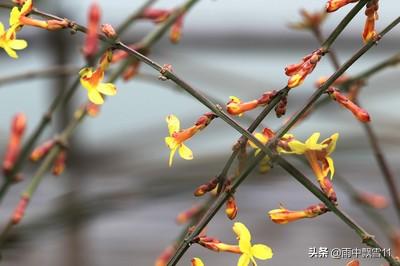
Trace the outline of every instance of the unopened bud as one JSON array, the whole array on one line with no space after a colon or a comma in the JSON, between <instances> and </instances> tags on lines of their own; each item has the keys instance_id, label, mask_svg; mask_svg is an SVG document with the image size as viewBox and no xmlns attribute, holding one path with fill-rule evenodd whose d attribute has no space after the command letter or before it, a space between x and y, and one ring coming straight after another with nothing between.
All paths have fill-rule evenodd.
<instances>
[{"instance_id":1,"label":"unopened bud","mask_svg":"<svg viewBox=\"0 0 400 266\"><path fill-rule=\"evenodd\" d=\"M228 218L232 220L236 217L238 212L238 208L236 204L236 202L233 196L230 196L227 201L226 203L226 207L225 212Z\"/></svg>"},{"instance_id":2,"label":"unopened bud","mask_svg":"<svg viewBox=\"0 0 400 266\"><path fill-rule=\"evenodd\" d=\"M53 146L54 146L55 142L54 140L48 140L34 149L31 154L30 156L30 160L34 162L35 162L43 158L50 150Z\"/></svg>"},{"instance_id":3,"label":"unopened bud","mask_svg":"<svg viewBox=\"0 0 400 266\"><path fill-rule=\"evenodd\" d=\"M101 30L103 34L105 34L108 38L112 38L113 39L117 37L117 34L115 30L112 26L113 25L107 24L102 24L101 26Z\"/></svg>"},{"instance_id":4,"label":"unopened bud","mask_svg":"<svg viewBox=\"0 0 400 266\"><path fill-rule=\"evenodd\" d=\"M29 202L29 197L27 196L22 196L12 216L12 224L16 225L17 224L21 221L23 217L27 206Z\"/></svg>"}]
</instances>

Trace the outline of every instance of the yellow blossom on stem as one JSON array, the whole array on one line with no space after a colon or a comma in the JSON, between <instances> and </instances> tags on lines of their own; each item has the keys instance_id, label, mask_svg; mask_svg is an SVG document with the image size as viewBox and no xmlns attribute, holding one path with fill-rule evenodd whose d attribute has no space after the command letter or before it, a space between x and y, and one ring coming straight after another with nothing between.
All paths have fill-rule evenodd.
<instances>
[{"instance_id":1,"label":"yellow blossom on stem","mask_svg":"<svg viewBox=\"0 0 400 266\"><path fill-rule=\"evenodd\" d=\"M204 266L204 264L200 258L195 257L195 259L194 257L191 261L192 266Z\"/></svg>"},{"instance_id":2,"label":"yellow blossom on stem","mask_svg":"<svg viewBox=\"0 0 400 266\"><path fill-rule=\"evenodd\" d=\"M104 103L104 100L102 94L112 96L116 94L117 90L113 83L103 83L102 81L104 78L104 73L112 59L112 52L109 48L103 56L100 61L100 65L94 72L92 68L87 67L80 70L79 75L80 73L80 80L81 84L88 92L88 98L92 103L100 105Z\"/></svg>"},{"instance_id":3,"label":"yellow blossom on stem","mask_svg":"<svg viewBox=\"0 0 400 266\"><path fill-rule=\"evenodd\" d=\"M175 115L171 115L167 116L166 120L168 127L169 132L169 136L165 138L165 143L170 149L169 166L173 165L172 164L173 158L178 149L179 154L183 159L188 160L193 160L193 154L191 150L183 143L192 137L199 131L205 128L213 119L217 117L214 113L206 113L200 117L192 127L185 129L180 130L180 121Z\"/></svg>"},{"instance_id":4,"label":"yellow blossom on stem","mask_svg":"<svg viewBox=\"0 0 400 266\"><path fill-rule=\"evenodd\" d=\"M10 16L9 22L10 26L14 26L19 27L25 24L24 21L27 17L26 17L32 9L33 5L32 0L29 0L25 1L20 9L17 7L13 7L11 11Z\"/></svg>"},{"instance_id":5,"label":"yellow blossom on stem","mask_svg":"<svg viewBox=\"0 0 400 266\"><path fill-rule=\"evenodd\" d=\"M272 258L273 254L272 249L267 246L262 244L258 244L252 245L251 242L251 235L249 231L245 225L239 222L238 222L233 225L233 230L237 236L239 243L239 249L242 254L238 261L237 266L245 266L249 265L250 261L255 265L257 265L255 258L262 260L266 260Z\"/></svg>"},{"instance_id":6,"label":"yellow blossom on stem","mask_svg":"<svg viewBox=\"0 0 400 266\"><path fill-rule=\"evenodd\" d=\"M325 193L332 201L336 202L336 194L333 189L332 183L327 176L330 172L330 179L332 179L335 171L334 166L334 162L330 155L335 149L337 140L340 134L336 133L319 143L317 142L320 136L320 132L316 132L309 137L304 143L293 138L286 142L287 148L277 150L282 153L296 154L300 155L304 154L306 157L313 171L316 176L321 188Z\"/></svg>"},{"instance_id":7,"label":"yellow blossom on stem","mask_svg":"<svg viewBox=\"0 0 400 266\"><path fill-rule=\"evenodd\" d=\"M18 58L18 57L17 53L13 50L21 50L27 47L27 43L25 40L17 39L16 38L16 26L14 26L10 27L6 32L4 26L0 21L0 48L3 48L10 57L15 59Z\"/></svg>"},{"instance_id":8,"label":"yellow blossom on stem","mask_svg":"<svg viewBox=\"0 0 400 266\"><path fill-rule=\"evenodd\" d=\"M281 205L279 209L274 209L268 212L268 215L273 222L279 224L284 224L302 219L307 218L313 218L327 212L328 210L324 204L316 204L318 205L313 205L303 210L297 211L288 210Z\"/></svg>"},{"instance_id":9,"label":"yellow blossom on stem","mask_svg":"<svg viewBox=\"0 0 400 266\"><path fill-rule=\"evenodd\" d=\"M256 138L264 145L266 145L269 140L274 137L275 133L270 129L268 128L264 128L262 133L257 132L257 133L254 134L255 138ZM249 145L256 150L255 155L257 155L261 150L260 148L251 141L248 141Z\"/></svg>"}]
</instances>

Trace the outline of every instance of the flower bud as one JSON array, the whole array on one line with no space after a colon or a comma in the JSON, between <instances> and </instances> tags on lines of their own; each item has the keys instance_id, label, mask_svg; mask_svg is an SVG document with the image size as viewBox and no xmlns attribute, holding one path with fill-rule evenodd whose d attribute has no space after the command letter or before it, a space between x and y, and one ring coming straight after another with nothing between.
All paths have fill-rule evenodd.
<instances>
[{"instance_id":1,"label":"flower bud","mask_svg":"<svg viewBox=\"0 0 400 266\"><path fill-rule=\"evenodd\" d=\"M209 125L210 122L218 116L213 113L209 112L204 114L196 121L195 126L199 128L200 129L202 129Z\"/></svg>"},{"instance_id":2,"label":"flower bud","mask_svg":"<svg viewBox=\"0 0 400 266\"><path fill-rule=\"evenodd\" d=\"M14 116L11 125L11 131L9 140L8 144L3 163L3 173L6 175L10 174L19 155L21 147L21 142L26 126L26 121L27 121L26 117L23 113L19 113Z\"/></svg>"},{"instance_id":3,"label":"flower bud","mask_svg":"<svg viewBox=\"0 0 400 266\"><path fill-rule=\"evenodd\" d=\"M346 5L350 3L353 3L358 1L360 0L329 0L326 5L326 12L333 12Z\"/></svg>"},{"instance_id":4,"label":"flower bud","mask_svg":"<svg viewBox=\"0 0 400 266\"><path fill-rule=\"evenodd\" d=\"M290 65L285 68L285 74L290 77L288 81L288 85L286 85L290 88L293 88L298 86L302 84L307 76L308 75L312 72L321 58L323 54L323 53L322 49L319 49L306 56L302 59L300 63Z\"/></svg>"},{"instance_id":5,"label":"flower bud","mask_svg":"<svg viewBox=\"0 0 400 266\"><path fill-rule=\"evenodd\" d=\"M90 7L89 10L89 14L87 30L85 42L83 49L83 52L86 58L89 58L94 56L98 50L99 43L98 36L99 28L101 13L99 5L97 3L93 3Z\"/></svg>"},{"instance_id":6,"label":"flower bud","mask_svg":"<svg viewBox=\"0 0 400 266\"><path fill-rule=\"evenodd\" d=\"M226 108L227 112L232 115L235 115L242 116L244 112L246 112L254 109L258 107L259 103L259 101L257 100L255 100L247 102L243 102L238 98L234 96L230 96L230 101L227 103Z\"/></svg>"},{"instance_id":7,"label":"flower bud","mask_svg":"<svg viewBox=\"0 0 400 266\"><path fill-rule=\"evenodd\" d=\"M124 72L122 76L124 81L127 81L133 78L137 75L140 64L140 61L137 61L137 60L131 64Z\"/></svg>"},{"instance_id":8,"label":"flower bud","mask_svg":"<svg viewBox=\"0 0 400 266\"><path fill-rule=\"evenodd\" d=\"M362 122L370 122L370 117L367 111L363 109L354 103L347 97L340 93L338 89L331 87L327 90L327 92L331 97L334 100L347 109L350 110L357 119Z\"/></svg>"},{"instance_id":9,"label":"flower bud","mask_svg":"<svg viewBox=\"0 0 400 266\"><path fill-rule=\"evenodd\" d=\"M11 220L13 225L15 225L19 223L22 219L24 215L25 211L30 199L29 198L28 196L22 196L12 216Z\"/></svg>"},{"instance_id":10,"label":"flower bud","mask_svg":"<svg viewBox=\"0 0 400 266\"><path fill-rule=\"evenodd\" d=\"M171 258L173 254L174 250L175 252L175 247L173 246L169 246L165 249L164 249L160 255L156 260L154 265L157 266L167 266L168 262Z\"/></svg>"},{"instance_id":11,"label":"flower bud","mask_svg":"<svg viewBox=\"0 0 400 266\"><path fill-rule=\"evenodd\" d=\"M373 208L380 209L382 209L388 207L389 203L386 197L382 196L382 195L366 192L361 192L357 194L356 200Z\"/></svg>"},{"instance_id":12,"label":"flower bud","mask_svg":"<svg viewBox=\"0 0 400 266\"><path fill-rule=\"evenodd\" d=\"M101 107L101 105L98 105L91 102L88 102L86 105L86 110L87 114L91 117L95 117L99 114Z\"/></svg>"},{"instance_id":13,"label":"flower bud","mask_svg":"<svg viewBox=\"0 0 400 266\"><path fill-rule=\"evenodd\" d=\"M225 212L228 218L231 220L235 219L235 216L236 218L238 212L238 208L236 204L236 202L233 196L230 196L227 201L226 203L226 207Z\"/></svg>"},{"instance_id":14,"label":"flower bud","mask_svg":"<svg viewBox=\"0 0 400 266\"><path fill-rule=\"evenodd\" d=\"M192 266L204 266L204 264L201 260L201 259L195 257L195 259L194 257L191 261Z\"/></svg>"},{"instance_id":15,"label":"flower bud","mask_svg":"<svg viewBox=\"0 0 400 266\"><path fill-rule=\"evenodd\" d=\"M107 36L108 38L112 38L113 39L117 37L117 34L115 30L112 26L113 25L107 24L102 24L101 27L101 32Z\"/></svg>"},{"instance_id":16,"label":"flower bud","mask_svg":"<svg viewBox=\"0 0 400 266\"><path fill-rule=\"evenodd\" d=\"M365 15L367 16L366 19L363 32L362 35L364 42L367 42L377 36L377 32L375 30L375 22L378 18L378 14L377 11L379 7L378 4L378 0L372 0L367 3L366 8Z\"/></svg>"},{"instance_id":17,"label":"flower bud","mask_svg":"<svg viewBox=\"0 0 400 266\"><path fill-rule=\"evenodd\" d=\"M188 222L189 221L194 217L198 215L202 209L201 206L197 205L193 205L192 207L178 214L176 218L176 222L179 224L183 224Z\"/></svg>"},{"instance_id":18,"label":"flower bud","mask_svg":"<svg viewBox=\"0 0 400 266\"><path fill-rule=\"evenodd\" d=\"M218 178L213 178L212 180L202 185L201 185L195 190L194 195L197 197L202 196L206 193L211 191L217 187L218 183Z\"/></svg>"},{"instance_id":19,"label":"flower bud","mask_svg":"<svg viewBox=\"0 0 400 266\"><path fill-rule=\"evenodd\" d=\"M322 214L326 213L328 210L325 205L321 203L321 204L312 205L305 209L300 211L292 211L287 209L282 206L281 205L279 209L275 209L268 212L270 219L274 222L278 224L284 224L306 218L313 218Z\"/></svg>"},{"instance_id":20,"label":"flower bud","mask_svg":"<svg viewBox=\"0 0 400 266\"><path fill-rule=\"evenodd\" d=\"M346 266L359 266L360 264L359 260L355 259L357 260L353 260L347 263Z\"/></svg>"},{"instance_id":21,"label":"flower bud","mask_svg":"<svg viewBox=\"0 0 400 266\"><path fill-rule=\"evenodd\" d=\"M169 34L170 40L171 42L175 44L179 42L181 38L183 25L183 20L184 16L182 15L180 15L172 26L170 30L170 36Z\"/></svg>"},{"instance_id":22,"label":"flower bud","mask_svg":"<svg viewBox=\"0 0 400 266\"><path fill-rule=\"evenodd\" d=\"M140 17L140 18L150 20L154 22L155 23L160 23L164 21L170 16L171 12L167 10L161 9L152 8L148 8L144 10Z\"/></svg>"},{"instance_id":23,"label":"flower bud","mask_svg":"<svg viewBox=\"0 0 400 266\"><path fill-rule=\"evenodd\" d=\"M50 150L53 146L54 146L55 142L52 138L52 140L49 140L40 145L33 150L30 156L30 160L34 162L35 162L43 158Z\"/></svg>"},{"instance_id":24,"label":"flower bud","mask_svg":"<svg viewBox=\"0 0 400 266\"><path fill-rule=\"evenodd\" d=\"M293 23L289 24L289 27L293 29L299 30L303 30L312 29L310 30L318 29L326 17L326 12L317 12L311 13L304 9L300 9L300 13L302 17L302 21L301 21L297 23Z\"/></svg>"},{"instance_id":25,"label":"flower bud","mask_svg":"<svg viewBox=\"0 0 400 266\"><path fill-rule=\"evenodd\" d=\"M67 151L63 150L59 152L54 162L54 164L52 170L53 175L58 176L62 174L64 172L66 163L66 152Z\"/></svg>"}]
</instances>

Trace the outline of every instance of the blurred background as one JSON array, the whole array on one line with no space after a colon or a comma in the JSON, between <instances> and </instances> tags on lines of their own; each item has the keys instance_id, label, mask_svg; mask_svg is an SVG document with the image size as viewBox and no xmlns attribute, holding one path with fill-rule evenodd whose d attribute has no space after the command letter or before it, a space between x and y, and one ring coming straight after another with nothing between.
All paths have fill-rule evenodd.
<instances>
[{"instance_id":1,"label":"blurred background","mask_svg":"<svg viewBox=\"0 0 400 266\"><path fill-rule=\"evenodd\" d=\"M161 251L175 239L183 228L174 222L178 213L203 200L194 197L192 193L195 188L220 172L239 134L220 120L216 120L205 130L187 143L194 153L195 159L188 162L176 157L172 168L168 168L169 151L163 141L168 132L164 118L172 113L180 117L182 127L188 127L202 114L209 110L169 82L160 82L154 70L142 64L139 76L128 82L117 82L118 94L107 101L97 118L86 120L72 138L66 173L59 177L46 177L31 202L23 221L15 230L2 253L2 264L15 266L26 265L99 266L152 265ZM305 55L319 47L311 33L290 30L286 24L300 20L299 8L315 11L322 9L326 1L203 0L199 2L185 18L182 40L178 45L171 44L166 36L154 46L149 56L157 62L172 64L175 72L201 91L221 103L226 103L231 94L247 101L256 98L265 91L284 87L287 81L283 70L286 65L297 62ZM253 234L253 243L266 243L274 249L273 259L258 265L345 265L348 260L307 258L310 247L347 248L364 247L356 234L334 215L329 213L317 218L284 225L273 224L265 214L283 203L288 209L302 209L319 201L284 171L275 168L264 176L255 171L238 190L236 197L239 208L237 220L246 224ZM389 195L363 129L348 111L330 102L291 132L303 140L318 130L324 139L337 131L341 134L334 156L337 173L360 190ZM68 31L50 32L26 27L18 36L29 41L29 48L19 52L20 60L13 60L1 52L0 77L62 65L78 69L85 64L81 52L83 34L71 36ZM399 67L393 67L375 75L361 92L360 101L369 112L375 129L397 181L399 175L400 113L397 109L399 102ZM0 154L5 152L11 118L18 111L28 115L28 134L33 130L53 98L77 77L75 75L17 82L0 85ZM396 28L348 70L348 74L356 74L400 51L400 29ZM85 24L90 0L64 1L37 0L35 5L40 9ZM351 23L333 46L342 63L362 46L361 34L365 17L361 12ZM288 116L300 107L315 89L313 83L318 77L334 73L329 58L325 56L303 86L290 92ZM345 193L340 183L335 183L340 205L387 248L390 243L382 230L375 225ZM118 25L145 1L103 1L98 1L103 11L102 22ZM29 182L36 165L28 164L23 171L25 180L10 189L0 208L0 224L5 225L19 199L19 195ZM200 256L207 265L236 265L238 255L214 253L193 245L178 265L189 265L193 256ZM61 111L42 137L43 141L62 129L76 108L86 100L85 90L81 87L70 104ZM221 211L208 226L208 234L229 243L236 242L231 228L233 224ZM382 1L379 12L378 31L398 16L398 2ZM121 39L129 44L138 41L155 26L149 22L137 22ZM326 37L349 10L350 5L328 16L323 32ZM380 212L396 226L400 226L392 205ZM285 120L271 115L262 125L275 129ZM172 8L183 2L179 0L159 0L155 7ZM382 265L385 261L378 259L361 259L362 265ZM312 172L293 157L288 158L310 176ZM5 24L8 19L8 10L0 10L0 20ZM236 118L241 125L248 126L250 119ZM252 111L248 117L254 118L259 111Z\"/></svg>"}]
</instances>

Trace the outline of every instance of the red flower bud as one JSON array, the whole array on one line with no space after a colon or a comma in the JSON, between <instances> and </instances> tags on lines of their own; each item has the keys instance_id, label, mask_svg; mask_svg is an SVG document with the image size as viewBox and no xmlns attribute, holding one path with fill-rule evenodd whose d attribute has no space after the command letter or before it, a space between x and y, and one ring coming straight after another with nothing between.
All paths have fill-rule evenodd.
<instances>
[{"instance_id":1,"label":"red flower bud","mask_svg":"<svg viewBox=\"0 0 400 266\"><path fill-rule=\"evenodd\" d=\"M66 158L66 152L67 151L63 150L59 152L54 162L54 164L52 170L53 175L57 176L61 175L64 171L65 170Z\"/></svg>"},{"instance_id":2,"label":"red flower bud","mask_svg":"<svg viewBox=\"0 0 400 266\"><path fill-rule=\"evenodd\" d=\"M370 122L370 117L367 111L363 109L354 103L344 95L340 93L338 89L331 87L327 90L327 92L331 97L334 100L347 109L350 110L357 119L362 122Z\"/></svg>"},{"instance_id":3,"label":"red flower bud","mask_svg":"<svg viewBox=\"0 0 400 266\"><path fill-rule=\"evenodd\" d=\"M18 224L22 219L24 215L25 211L30 199L29 198L28 196L22 196L12 216L11 220L14 225Z\"/></svg>"},{"instance_id":4,"label":"red flower bud","mask_svg":"<svg viewBox=\"0 0 400 266\"><path fill-rule=\"evenodd\" d=\"M54 146L55 142L54 140L48 140L34 149L31 154L30 156L30 160L34 162L35 162L43 158L50 150L53 146Z\"/></svg>"},{"instance_id":5,"label":"red flower bud","mask_svg":"<svg viewBox=\"0 0 400 266\"><path fill-rule=\"evenodd\" d=\"M386 197L377 194L366 192L360 192L357 196L357 200L360 202L365 204L373 208L380 209L382 209L388 207L389 203Z\"/></svg>"},{"instance_id":6,"label":"red flower bud","mask_svg":"<svg viewBox=\"0 0 400 266\"><path fill-rule=\"evenodd\" d=\"M155 263L155 266L166 266L171 258L175 250L174 246L169 246L164 250L163 250L159 257L157 259Z\"/></svg>"},{"instance_id":7,"label":"red flower bud","mask_svg":"<svg viewBox=\"0 0 400 266\"><path fill-rule=\"evenodd\" d=\"M98 50L98 44L99 42L98 37L100 21L101 13L99 5L96 3L94 3L90 6L89 10L89 14L87 31L86 38L83 50L83 52L86 58L89 58L95 55Z\"/></svg>"},{"instance_id":8,"label":"red flower bud","mask_svg":"<svg viewBox=\"0 0 400 266\"><path fill-rule=\"evenodd\" d=\"M227 201L226 203L226 207L225 212L228 218L232 220L236 217L238 212L238 208L235 200L233 196L230 196Z\"/></svg>"},{"instance_id":9,"label":"red flower bud","mask_svg":"<svg viewBox=\"0 0 400 266\"><path fill-rule=\"evenodd\" d=\"M3 173L6 175L10 174L19 155L21 147L21 142L26 126L26 117L23 113L19 113L14 116L12 121L11 128L11 132L8 144L3 163Z\"/></svg>"},{"instance_id":10,"label":"red flower bud","mask_svg":"<svg viewBox=\"0 0 400 266\"><path fill-rule=\"evenodd\" d=\"M175 44L179 42L181 38L183 25L183 15L180 15L172 26L170 32L170 41Z\"/></svg>"},{"instance_id":11,"label":"red flower bud","mask_svg":"<svg viewBox=\"0 0 400 266\"><path fill-rule=\"evenodd\" d=\"M203 196L204 194L213 190L217 187L218 183L218 178L213 178L212 180L204 184L199 186L195 191L194 194L196 197Z\"/></svg>"},{"instance_id":12,"label":"red flower bud","mask_svg":"<svg viewBox=\"0 0 400 266\"><path fill-rule=\"evenodd\" d=\"M184 211L178 214L176 218L176 222L179 224L183 224L186 223L195 216L199 214L199 213L202 209L201 206L197 205L193 205L190 209Z\"/></svg>"},{"instance_id":13,"label":"red flower bud","mask_svg":"<svg viewBox=\"0 0 400 266\"><path fill-rule=\"evenodd\" d=\"M152 21L155 23L159 23L164 21L170 16L171 12L167 10L161 9L152 8L148 8L144 10L140 17L140 18L145 19L147 19Z\"/></svg>"}]
</instances>

